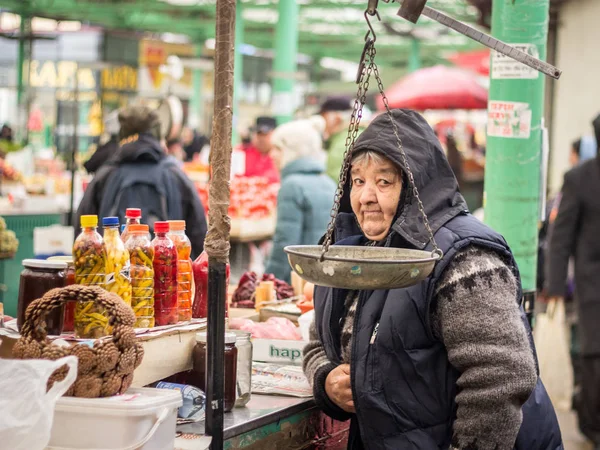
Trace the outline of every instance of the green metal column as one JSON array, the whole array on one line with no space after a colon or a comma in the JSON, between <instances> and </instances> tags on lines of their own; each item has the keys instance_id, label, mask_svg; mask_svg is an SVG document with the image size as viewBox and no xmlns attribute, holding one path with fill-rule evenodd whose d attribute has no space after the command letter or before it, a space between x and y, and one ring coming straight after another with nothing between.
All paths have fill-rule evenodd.
<instances>
[{"instance_id":1,"label":"green metal column","mask_svg":"<svg viewBox=\"0 0 600 450\"><path fill-rule=\"evenodd\" d=\"M411 40L411 50L409 59L408 68L410 73L420 69L422 65L421 60L420 47L420 43L419 39L413 37Z\"/></svg>"},{"instance_id":2,"label":"green metal column","mask_svg":"<svg viewBox=\"0 0 600 450\"><path fill-rule=\"evenodd\" d=\"M506 237L518 262L524 291L534 290L536 286L537 253L540 192L540 174L542 137L541 124L544 106L544 75L532 71L505 58L492 58L488 113L488 130L485 176L485 222ZM522 1L506 0L494 0L492 14L492 33L495 37L512 44L523 44L528 51L539 54L540 59L545 59L549 14L549 0Z\"/></svg>"},{"instance_id":3,"label":"green metal column","mask_svg":"<svg viewBox=\"0 0 600 450\"><path fill-rule=\"evenodd\" d=\"M239 109L240 101L242 97L243 75L243 54L241 49L243 45L245 37L245 28L243 16L243 5L241 1L237 0L236 5L235 37L234 60L234 88L233 97L234 101L233 112L233 124L232 141L233 145L237 145L240 141L238 126L240 114Z\"/></svg>"},{"instance_id":4,"label":"green metal column","mask_svg":"<svg viewBox=\"0 0 600 450\"><path fill-rule=\"evenodd\" d=\"M294 111L293 96L297 66L298 32L299 7L296 0L287 0L278 2L278 10L279 16L276 31L276 36L275 47L276 53L273 68L274 73L273 96L273 111L279 125L292 120Z\"/></svg>"}]
</instances>

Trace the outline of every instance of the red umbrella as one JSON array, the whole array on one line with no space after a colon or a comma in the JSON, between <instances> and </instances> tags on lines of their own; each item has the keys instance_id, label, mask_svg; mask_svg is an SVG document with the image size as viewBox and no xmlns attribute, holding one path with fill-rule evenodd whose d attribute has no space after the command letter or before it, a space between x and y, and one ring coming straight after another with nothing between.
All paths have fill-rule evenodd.
<instances>
[{"instance_id":1,"label":"red umbrella","mask_svg":"<svg viewBox=\"0 0 600 450\"><path fill-rule=\"evenodd\" d=\"M480 85L476 75L471 72L457 68L439 65L432 67L418 70L405 77L387 90L386 94L391 108L406 108L418 110L439 109L487 109L488 92L486 88ZM378 98L378 108L383 109L382 99Z\"/></svg>"},{"instance_id":2,"label":"red umbrella","mask_svg":"<svg viewBox=\"0 0 600 450\"><path fill-rule=\"evenodd\" d=\"M467 69L484 76L488 76L490 72L490 49L481 49L483 50L478 50L466 52L458 52L448 57L447 60L451 62L455 65L464 69Z\"/></svg>"}]
</instances>

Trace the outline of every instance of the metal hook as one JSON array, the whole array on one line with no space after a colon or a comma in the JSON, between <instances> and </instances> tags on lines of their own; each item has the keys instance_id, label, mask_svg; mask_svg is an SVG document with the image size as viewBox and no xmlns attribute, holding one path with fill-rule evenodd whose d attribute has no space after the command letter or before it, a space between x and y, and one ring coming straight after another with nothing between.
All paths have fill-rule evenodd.
<instances>
[{"instance_id":1,"label":"metal hook","mask_svg":"<svg viewBox=\"0 0 600 450\"><path fill-rule=\"evenodd\" d=\"M378 0L368 0L368 4L367 9L368 14L372 16L376 14L378 5Z\"/></svg>"},{"instance_id":2,"label":"metal hook","mask_svg":"<svg viewBox=\"0 0 600 450\"><path fill-rule=\"evenodd\" d=\"M369 19L369 9L368 9L366 10L365 11L364 16L369 28L365 36L365 42L368 41L369 37L372 36L372 39L374 43L376 40L376 34L373 28ZM381 18L378 11L376 9L372 15L375 15L380 22Z\"/></svg>"}]
</instances>

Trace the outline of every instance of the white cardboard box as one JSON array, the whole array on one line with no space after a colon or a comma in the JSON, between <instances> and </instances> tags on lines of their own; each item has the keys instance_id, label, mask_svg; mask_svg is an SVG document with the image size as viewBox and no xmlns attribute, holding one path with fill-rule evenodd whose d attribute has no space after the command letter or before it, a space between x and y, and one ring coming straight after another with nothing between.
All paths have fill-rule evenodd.
<instances>
[{"instance_id":1,"label":"white cardboard box","mask_svg":"<svg viewBox=\"0 0 600 450\"><path fill-rule=\"evenodd\" d=\"M298 365L302 365L303 353L303 349L308 343L307 341L295 340L260 339L253 339L253 361Z\"/></svg>"}]
</instances>

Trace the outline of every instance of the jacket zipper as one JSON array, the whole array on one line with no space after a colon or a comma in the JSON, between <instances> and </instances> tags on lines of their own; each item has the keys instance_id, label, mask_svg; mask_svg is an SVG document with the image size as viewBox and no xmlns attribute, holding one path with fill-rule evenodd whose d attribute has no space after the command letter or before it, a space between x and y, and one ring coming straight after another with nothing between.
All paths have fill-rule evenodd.
<instances>
[{"instance_id":1,"label":"jacket zipper","mask_svg":"<svg viewBox=\"0 0 600 450\"><path fill-rule=\"evenodd\" d=\"M370 345L373 345L375 342L377 335L379 326L379 322L377 322L374 328L370 341Z\"/></svg>"},{"instance_id":2,"label":"jacket zipper","mask_svg":"<svg viewBox=\"0 0 600 450\"><path fill-rule=\"evenodd\" d=\"M351 387L357 419L359 429L361 420L359 412L358 397L356 387L356 372L355 363L353 365L351 360ZM355 316L353 326L353 330L358 330L357 325L359 321L361 315L362 305L365 299L365 292L361 292L359 295L359 298ZM357 343L357 339L358 333L356 333L352 342L352 347L351 356L356 354ZM368 449L369 446L363 441L364 449Z\"/></svg>"}]
</instances>

